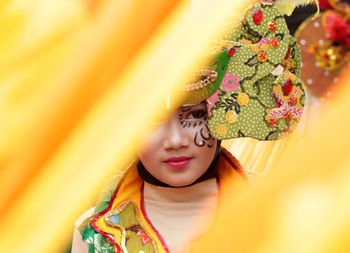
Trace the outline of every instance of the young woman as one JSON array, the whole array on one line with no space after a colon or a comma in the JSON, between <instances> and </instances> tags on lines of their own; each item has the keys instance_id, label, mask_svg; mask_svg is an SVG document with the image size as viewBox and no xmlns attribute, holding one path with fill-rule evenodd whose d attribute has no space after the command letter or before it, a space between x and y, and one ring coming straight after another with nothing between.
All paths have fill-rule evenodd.
<instances>
[{"instance_id":1,"label":"young woman","mask_svg":"<svg viewBox=\"0 0 350 253\"><path fill-rule=\"evenodd\" d=\"M127 172L119 181L111 200L107 202L109 206L90 210L97 214L99 210L105 209L90 221L91 225L86 228L85 224L81 225L82 238L76 230L72 252L89 252L89 248L96 250L103 247L112 250L119 247L124 252L162 252L162 250L173 252L181 252L187 247L210 226L220 202L219 187L223 192L228 180L234 179L238 189L244 186L244 174L238 163L227 151L220 148L220 141L211 137L208 127L206 103L180 106L167 122L157 122L158 127L150 136L144 148L139 154L140 161L129 168ZM92 243L90 245L82 240Z\"/></svg>"},{"instance_id":2,"label":"young woman","mask_svg":"<svg viewBox=\"0 0 350 253\"><path fill-rule=\"evenodd\" d=\"M304 103L304 92L299 78L300 58L299 49L294 39L290 36L284 19L272 1L262 1L253 5L247 15L243 25L227 35L224 41L218 46L217 55L208 70L200 71L198 81L184 86L186 93L186 102L176 110L170 118L164 122L155 123L155 129L150 135L144 147L138 154L138 161L116 178L97 203L95 208L90 209L77 221L73 242L72 252L181 252L190 248L191 244L207 230L214 220L216 213L227 197L228 192L240 193L244 187L245 176L237 160L226 150L220 147L220 140L241 137L252 137L261 140L272 140L277 139L293 129L300 118Z\"/></svg>"}]
</instances>

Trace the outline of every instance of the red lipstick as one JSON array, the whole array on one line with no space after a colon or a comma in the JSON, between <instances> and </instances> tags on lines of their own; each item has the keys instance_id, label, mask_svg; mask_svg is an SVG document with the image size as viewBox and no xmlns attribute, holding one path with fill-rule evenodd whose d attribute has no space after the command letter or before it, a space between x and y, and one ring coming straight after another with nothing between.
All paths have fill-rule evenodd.
<instances>
[{"instance_id":1,"label":"red lipstick","mask_svg":"<svg viewBox=\"0 0 350 253\"><path fill-rule=\"evenodd\" d=\"M191 157L188 157L183 156L179 157L172 157L166 160L165 162L168 166L172 168L179 169L186 167L190 162L191 161Z\"/></svg>"}]
</instances>

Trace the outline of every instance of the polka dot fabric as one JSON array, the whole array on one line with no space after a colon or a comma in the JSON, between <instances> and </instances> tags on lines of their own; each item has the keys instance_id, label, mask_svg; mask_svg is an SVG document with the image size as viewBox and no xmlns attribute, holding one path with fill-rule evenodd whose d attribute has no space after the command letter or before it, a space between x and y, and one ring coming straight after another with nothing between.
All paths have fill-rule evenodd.
<instances>
[{"instance_id":1,"label":"polka dot fabric","mask_svg":"<svg viewBox=\"0 0 350 253\"><path fill-rule=\"evenodd\" d=\"M262 140L274 140L283 136L294 128L300 119L304 104L304 92L299 78L300 70L300 50L294 38L290 36L283 15L278 11L273 2L262 2L253 5L240 26L225 27L226 34L221 42L218 42L211 53L215 54L219 52L226 53L229 59L225 66L221 63L221 68L217 68L218 75L221 76L219 88L207 99L209 119L209 126L212 136L218 139L227 139L243 137L250 137ZM283 73L278 76L271 74L280 64L283 68Z\"/></svg>"}]
</instances>

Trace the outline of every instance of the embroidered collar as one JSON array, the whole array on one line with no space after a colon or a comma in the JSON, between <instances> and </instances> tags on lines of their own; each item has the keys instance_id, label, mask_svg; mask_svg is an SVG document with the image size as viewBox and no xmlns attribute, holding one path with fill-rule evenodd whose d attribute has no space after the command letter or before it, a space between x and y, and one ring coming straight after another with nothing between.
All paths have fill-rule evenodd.
<instances>
[{"instance_id":1,"label":"embroidered collar","mask_svg":"<svg viewBox=\"0 0 350 253\"><path fill-rule=\"evenodd\" d=\"M132 165L125 173L119 182L108 206L105 210L98 214L91 220L91 224L96 231L113 243L116 252L129 252L131 248L137 252L142 250L145 252L169 252L165 242L157 231L152 225L145 213L142 193L143 181L139 176L135 165ZM221 160L219 167L219 205L224 203L223 199L225 199L227 192L231 192L232 188L242 189L245 185L244 181L245 177L244 173L238 161L226 150L222 148Z\"/></svg>"}]
</instances>

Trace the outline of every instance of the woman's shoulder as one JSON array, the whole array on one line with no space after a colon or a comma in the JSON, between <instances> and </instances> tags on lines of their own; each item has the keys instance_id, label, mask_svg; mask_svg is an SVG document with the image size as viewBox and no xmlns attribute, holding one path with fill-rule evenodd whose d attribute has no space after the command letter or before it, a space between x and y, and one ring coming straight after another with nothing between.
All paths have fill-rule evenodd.
<instances>
[{"instance_id":1,"label":"woman's shoulder","mask_svg":"<svg viewBox=\"0 0 350 253\"><path fill-rule=\"evenodd\" d=\"M87 210L75 221L74 226L77 228L79 228L85 221L89 219L94 215L95 211L95 209L97 208L93 207Z\"/></svg>"},{"instance_id":2,"label":"woman's shoulder","mask_svg":"<svg viewBox=\"0 0 350 253\"><path fill-rule=\"evenodd\" d=\"M97 214L101 212L108 207L109 203L116 188L121 179L124 174L124 172L120 172L112 176L105 185L102 190L96 202L94 213L95 214Z\"/></svg>"},{"instance_id":3,"label":"woman's shoulder","mask_svg":"<svg viewBox=\"0 0 350 253\"><path fill-rule=\"evenodd\" d=\"M120 172L110 177L108 181L104 186L96 202L95 206L91 208L86 211L76 220L75 224L75 229L73 238L72 252L80 253L81 252L94 252L96 241L100 241L104 238L98 238L102 236L96 232L92 226L91 221L97 214L101 212L106 208L107 208L114 192L124 172ZM113 252L112 247L109 252Z\"/></svg>"},{"instance_id":4,"label":"woman's shoulder","mask_svg":"<svg viewBox=\"0 0 350 253\"><path fill-rule=\"evenodd\" d=\"M125 172L119 172L121 173L117 173L110 177L108 181L104 186L96 202L95 206L94 206L86 211L77 219L75 223L75 227L82 233L84 231L89 227L90 227L90 221L93 217L107 208L114 192L120 180L124 173Z\"/></svg>"},{"instance_id":5,"label":"woman's shoulder","mask_svg":"<svg viewBox=\"0 0 350 253\"><path fill-rule=\"evenodd\" d=\"M89 244L93 242L93 230L89 222L94 213L96 207L92 207L83 213L76 221L74 225L75 225L73 236L71 252L74 253L85 253L89 252Z\"/></svg>"}]
</instances>

